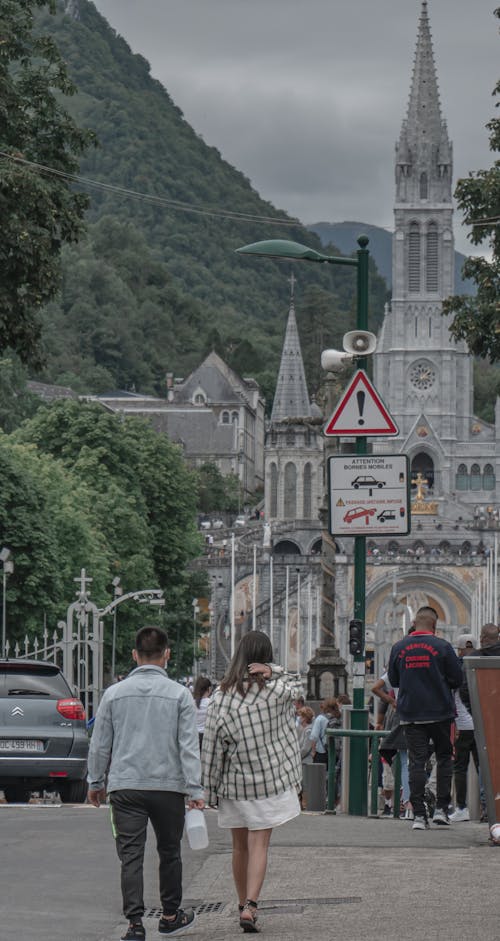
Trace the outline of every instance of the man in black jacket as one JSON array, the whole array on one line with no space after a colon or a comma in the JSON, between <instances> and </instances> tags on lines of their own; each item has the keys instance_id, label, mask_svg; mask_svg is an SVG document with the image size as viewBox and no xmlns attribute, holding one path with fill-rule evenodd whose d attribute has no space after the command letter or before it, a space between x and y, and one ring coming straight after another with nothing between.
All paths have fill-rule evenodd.
<instances>
[{"instance_id":1,"label":"man in black jacket","mask_svg":"<svg viewBox=\"0 0 500 941\"><path fill-rule=\"evenodd\" d=\"M489 622L482 626L480 634L480 649L472 655L489 656L500 656L500 644L499 629L496 624Z\"/></svg>"},{"instance_id":2,"label":"man in black jacket","mask_svg":"<svg viewBox=\"0 0 500 941\"><path fill-rule=\"evenodd\" d=\"M392 648L389 661L388 678L393 687L398 689L397 708L401 724L406 726L409 760L410 800L415 816L412 829L427 829L428 825L424 797L427 778L426 765L429 753L429 743L433 742L437 764L437 799L433 822L442 825L449 825L448 810L451 797L452 765L452 754L451 727L455 714L453 690L460 687L462 680L462 667L451 644L435 635L438 614L433 608L426 606L418 610L415 620L415 631L398 642Z\"/></svg>"}]
</instances>

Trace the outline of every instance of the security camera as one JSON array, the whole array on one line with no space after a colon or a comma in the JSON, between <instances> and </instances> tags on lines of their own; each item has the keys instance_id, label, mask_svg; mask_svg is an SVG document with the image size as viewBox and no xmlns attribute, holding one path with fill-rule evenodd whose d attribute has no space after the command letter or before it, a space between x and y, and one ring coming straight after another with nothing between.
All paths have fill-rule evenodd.
<instances>
[{"instance_id":1,"label":"security camera","mask_svg":"<svg viewBox=\"0 0 500 941\"><path fill-rule=\"evenodd\" d=\"M327 349L321 353L321 368L327 371L338 369L345 363L353 360L352 354L332 349Z\"/></svg>"},{"instance_id":2,"label":"security camera","mask_svg":"<svg viewBox=\"0 0 500 941\"><path fill-rule=\"evenodd\" d=\"M364 356L372 354L376 350L377 340L375 334L368 331L358 330L354 330L346 333L343 338L343 347L346 352L354 356Z\"/></svg>"}]
</instances>

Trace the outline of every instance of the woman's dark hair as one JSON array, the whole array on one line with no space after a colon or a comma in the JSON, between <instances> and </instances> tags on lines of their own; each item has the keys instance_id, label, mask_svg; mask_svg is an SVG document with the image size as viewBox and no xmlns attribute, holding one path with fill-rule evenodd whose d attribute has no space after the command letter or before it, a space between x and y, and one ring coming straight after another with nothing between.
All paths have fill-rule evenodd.
<instances>
[{"instance_id":1,"label":"woman's dark hair","mask_svg":"<svg viewBox=\"0 0 500 941\"><path fill-rule=\"evenodd\" d=\"M194 699L196 703L197 708L199 708L201 699L203 698L204 694L212 688L212 683L207 677L199 676L196 680L194 685L193 694Z\"/></svg>"},{"instance_id":2,"label":"woman's dark hair","mask_svg":"<svg viewBox=\"0 0 500 941\"><path fill-rule=\"evenodd\" d=\"M220 684L220 688L224 692L234 688L243 696L245 692L244 680L248 678L247 672L249 663L271 663L273 659L273 652L271 643L268 636L260 631L250 631L244 634L239 643L225 675Z\"/></svg>"}]
</instances>

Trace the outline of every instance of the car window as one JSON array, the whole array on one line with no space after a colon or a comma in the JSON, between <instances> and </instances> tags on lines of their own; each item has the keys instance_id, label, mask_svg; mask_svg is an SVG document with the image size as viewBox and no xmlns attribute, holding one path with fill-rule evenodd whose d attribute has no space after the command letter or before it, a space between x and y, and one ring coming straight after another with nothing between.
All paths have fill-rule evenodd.
<instances>
[{"instance_id":1,"label":"car window","mask_svg":"<svg viewBox=\"0 0 500 941\"><path fill-rule=\"evenodd\" d=\"M0 697L4 698L16 696L41 696L55 699L71 697L72 693L64 677L58 669L49 665L43 665L30 667L17 663L0 664Z\"/></svg>"}]
</instances>

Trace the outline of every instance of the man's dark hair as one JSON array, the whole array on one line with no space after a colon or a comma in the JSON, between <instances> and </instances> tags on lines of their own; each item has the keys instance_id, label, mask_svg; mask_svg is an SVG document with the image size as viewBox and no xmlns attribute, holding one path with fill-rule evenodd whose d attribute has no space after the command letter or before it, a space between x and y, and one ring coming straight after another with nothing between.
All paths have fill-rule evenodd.
<instances>
[{"instance_id":1,"label":"man's dark hair","mask_svg":"<svg viewBox=\"0 0 500 941\"><path fill-rule=\"evenodd\" d=\"M166 632L157 627L151 626L143 626L137 633L135 641L135 649L143 659L152 660L160 658L168 646L168 638Z\"/></svg>"},{"instance_id":2,"label":"man's dark hair","mask_svg":"<svg viewBox=\"0 0 500 941\"><path fill-rule=\"evenodd\" d=\"M436 622L439 618L438 611L437 613L436 609L431 606L424 606L420 608L419 609L417 613L418 614L430 614L434 616L436 620Z\"/></svg>"}]
</instances>

